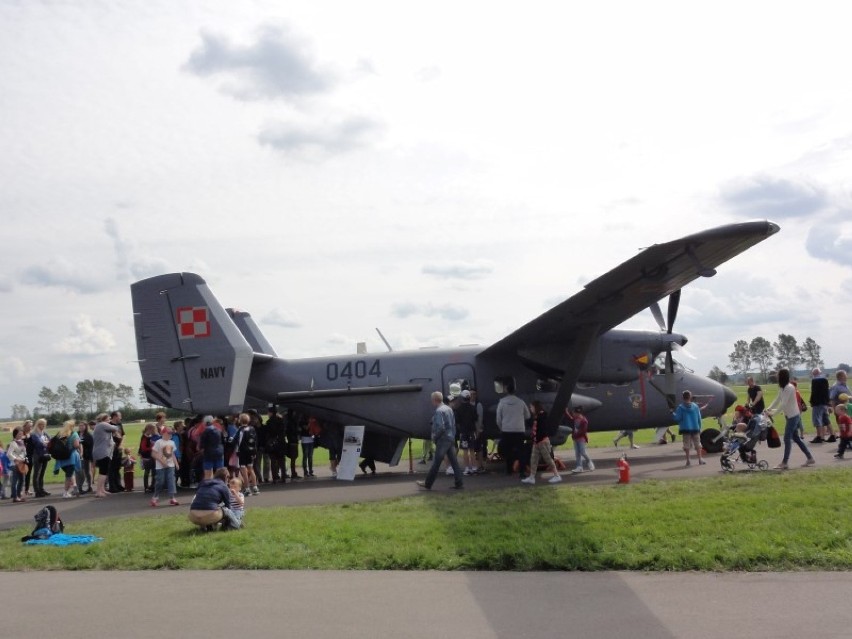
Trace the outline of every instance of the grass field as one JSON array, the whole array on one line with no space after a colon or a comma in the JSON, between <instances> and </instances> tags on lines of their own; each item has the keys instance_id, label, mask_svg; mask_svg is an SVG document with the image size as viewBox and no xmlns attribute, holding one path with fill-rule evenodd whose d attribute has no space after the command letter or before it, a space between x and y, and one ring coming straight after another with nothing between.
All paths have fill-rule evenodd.
<instances>
[{"instance_id":1,"label":"grass field","mask_svg":"<svg viewBox=\"0 0 852 639\"><path fill-rule=\"evenodd\" d=\"M814 472L741 474L703 479L589 487L566 486L533 490L516 489L441 495L424 494L385 502L253 510L249 501L245 530L226 533L198 533L182 513L74 522L74 533L100 535L104 540L91 546L59 548L23 546L18 539L30 531L24 528L0 533L0 568L7 570L222 569L577 570L846 570L852 568L852 511L847 507L852 494L847 469L822 469Z\"/></svg>"}]
</instances>

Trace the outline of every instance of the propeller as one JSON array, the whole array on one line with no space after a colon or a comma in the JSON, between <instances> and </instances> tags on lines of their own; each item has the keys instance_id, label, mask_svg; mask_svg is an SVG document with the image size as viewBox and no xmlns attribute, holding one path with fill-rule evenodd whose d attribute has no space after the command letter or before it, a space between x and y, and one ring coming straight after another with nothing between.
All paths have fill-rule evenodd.
<instances>
[{"instance_id":1,"label":"propeller","mask_svg":"<svg viewBox=\"0 0 852 639\"><path fill-rule=\"evenodd\" d=\"M678 311L681 293L679 289L670 294L667 311L667 317L665 321L658 302L654 302L650 307L651 312L660 328L661 331L665 331L668 336L672 334L673 327ZM665 377L665 394L667 402L672 410L676 405L674 371L674 362L672 354L672 349L681 346L673 341L668 341L665 353L665 369L664 373Z\"/></svg>"}]
</instances>

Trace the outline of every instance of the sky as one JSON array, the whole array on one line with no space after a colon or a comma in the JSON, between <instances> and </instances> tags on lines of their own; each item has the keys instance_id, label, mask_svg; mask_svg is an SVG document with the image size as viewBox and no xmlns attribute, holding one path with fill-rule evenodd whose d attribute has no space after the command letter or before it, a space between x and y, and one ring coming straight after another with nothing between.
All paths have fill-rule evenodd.
<instances>
[{"instance_id":1,"label":"sky","mask_svg":"<svg viewBox=\"0 0 852 639\"><path fill-rule=\"evenodd\" d=\"M727 370L735 341L786 334L816 341L829 368L852 360L847 341L852 281L852 91L848 27L851 10L836 2L531 2L229 2L0 0L0 418L16 403L35 409L39 390L94 378L139 387L129 284L166 272L189 271L203 276L222 304L250 312L281 357L354 353L358 342L383 352L377 326L395 349L493 343L648 246L722 224L767 218L781 225L781 232L684 289L675 330L689 337L689 367L706 374L714 365ZM650 311L629 320L625 327L657 330Z\"/></svg>"}]
</instances>

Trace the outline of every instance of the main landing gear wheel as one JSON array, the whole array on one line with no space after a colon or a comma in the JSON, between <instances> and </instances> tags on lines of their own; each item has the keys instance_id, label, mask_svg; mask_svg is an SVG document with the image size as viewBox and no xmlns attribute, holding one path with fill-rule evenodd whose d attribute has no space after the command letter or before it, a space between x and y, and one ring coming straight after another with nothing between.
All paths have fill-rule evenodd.
<instances>
[{"instance_id":1,"label":"main landing gear wheel","mask_svg":"<svg viewBox=\"0 0 852 639\"><path fill-rule=\"evenodd\" d=\"M758 469L762 471L768 470L769 466L769 463L765 460L760 460L757 464Z\"/></svg>"},{"instance_id":2,"label":"main landing gear wheel","mask_svg":"<svg viewBox=\"0 0 852 639\"><path fill-rule=\"evenodd\" d=\"M708 453L721 453L724 445L721 439L714 441L719 435L719 430L711 428L702 431L700 434L700 439L703 449Z\"/></svg>"}]
</instances>

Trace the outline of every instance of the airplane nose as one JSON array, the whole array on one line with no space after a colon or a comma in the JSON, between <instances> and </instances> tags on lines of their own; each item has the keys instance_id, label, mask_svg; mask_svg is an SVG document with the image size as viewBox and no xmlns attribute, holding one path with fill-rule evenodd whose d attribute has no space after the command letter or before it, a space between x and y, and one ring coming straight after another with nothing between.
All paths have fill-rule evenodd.
<instances>
[{"instance_id":1,"label":"airplane nose","mask_svg":"<svg viewBox=\"0 0 852 639\"><path fill-rule=\"evenodd\" d=\"M725 410L732 405L737 401L737 396L729 387L725 386L724 389L724 408Z\"/></svg>"}]
</instances>

